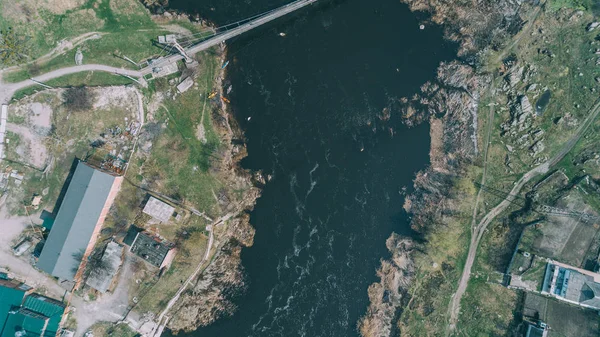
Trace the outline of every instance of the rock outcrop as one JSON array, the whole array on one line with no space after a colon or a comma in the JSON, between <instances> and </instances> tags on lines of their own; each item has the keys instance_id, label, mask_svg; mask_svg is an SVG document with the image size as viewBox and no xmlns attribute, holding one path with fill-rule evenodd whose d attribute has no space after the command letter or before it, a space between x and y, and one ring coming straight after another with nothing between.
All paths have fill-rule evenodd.
<instances>
[{"instance_id":1,"label":"rock outcrop","mask_svg":"<svg viewBox=\"0 0 600 337\"><path fill-rule=\"evenodd\" d=\"M414 245L411 239L403 238L394 232L386 242L386 246L392 254L391 260L381 260L381 266L377 272L380 281L371 285L368 290L370 305L365 316L359 321L358 326L359 330L364 337L383 337L390 336L394 324L394 320L397 316L399 307L406 301L406 295L405 290L410 283L414 275L414 268L410 255Z\"/></svg>"},{"instance_id":2,"label":"rock outcrop","mask_svg":"<svg viewBox=\"0 0 600 337\"><path fill-rule=\"evenodd\" d=\"M446 27L445 32L447 38L460 43L459 56L464 56L473 54L485 47L498 45L503 42L506 36L519 30L523 23L518 13L522 1L504 0L490 1L470 0L462 1L458 3L446 0L401 0L407 3L412 11L419 11L431 13L431 21Z\"/></svg>"}]
</instances>

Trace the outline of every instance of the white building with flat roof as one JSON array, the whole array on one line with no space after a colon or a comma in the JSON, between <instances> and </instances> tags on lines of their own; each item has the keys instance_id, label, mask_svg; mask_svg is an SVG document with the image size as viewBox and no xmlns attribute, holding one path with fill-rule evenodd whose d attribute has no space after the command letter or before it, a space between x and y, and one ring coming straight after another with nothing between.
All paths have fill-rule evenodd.
<instances>
[{"instance_id":1,"label":"white building with flat roof","mask_svg":"<svg viewBox=\"0 0 600 337\"><path fill-rule=\"evenodd\" d=\"M162 222L168 222L171 217L175 211L174 207L156 198L151 196L143 209L143 213L147 214L158 220Z\"/></svg>"}]
</instances>

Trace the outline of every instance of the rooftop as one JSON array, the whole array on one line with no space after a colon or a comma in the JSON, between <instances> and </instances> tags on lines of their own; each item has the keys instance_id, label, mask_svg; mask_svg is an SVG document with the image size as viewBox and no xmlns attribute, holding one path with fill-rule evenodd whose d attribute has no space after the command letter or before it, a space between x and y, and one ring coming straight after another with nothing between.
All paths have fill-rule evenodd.
<instances>
[{"instance_id":1,"label":"rooftop","mask_svg":"<svg viewBox=\"0 0 600 337\"><path fill-rule=\"evenodd\" d=\"M63 315L66 307L65 304L57 300L53 299L37 294L30 294L25 300L23 307L24 308L42 315L48 317L48 322L44 336L53 337L57 334L60 324Z\"/></svg>"},{"instance_id":2,"label":"rooftop","mask_svg":"<svg viewBox=\"0 0 600 337\"><path fill-rule=\"evenodd\" d=\"M87 280L86 284L104 294L109 289L114 277L122 263L122 257L123 247L116 243L111 241L107 246L101 259L101 268L97 268L91 271L89 278Z\"/></svg>"},{"instance_id":3,"label":"rooftop","mask_svg":"<svg viewBox=\"0 0 600 337\"><path fill-rule=\"evenodd\" d=\"M172 245L164 242L158 238L144 232L137 233L137 235L131 247L130 251L141 257L148 262L156 267L160 267L172 248Z\"/></svg>"},{"instance_id":4,"label":"rooftop","mask_svg":"<svg viewBox=\"0 0 600 337\"><path fill-rule=\"evenodd\" d=\"M23 308L17 310L11 311L7 317L1 332L0 337L18 337L20 336L33 337L50 336L45 333L49 319L43 315L34 312Z\"/></svg>"},{"instance_id":5,"label":"rooftop","mask_svg":"<svg viewBox=\"0 0 600 337\"><path fill-rule=\"evenodd\" d=\"M173 215L175 208L164 202L158 199L151 196L145 206L143 212L162 222L168 222L170 218Z\"/></svg>"},{"instance_id":6,"label":"rooftop","mask_svg":"<svg viewBox=\"0 0 600 337\"><path fill-rule=\"evenodd\" d=\"M600 275L574 267L567 266L563 264L560 264L550 261L546 269L546 273L542 292L563 300L589 308L600 310L600 285L597 281Z\"/></svg>"},{"instance_id":7,"label":"rooftop","mask_svg":"<svg viewBox=\"0 0 600 337\"><path fill-rule=\"evenodd\" d=\"M545 330L541 328L530 323L528 325L526 337L546 337Z\"/></svg>"},{"instance_id":8,"label":"rooftop","mask_svg":"<svg viewBox=\"0 0 600 337\"><path fill-rule=\"evenodd\" d=\"M79 162L70 182L63 201L37 263L38 268L56 277L73 281L97 226L117 177L95 169L83 163Z\"/></svg>"},{"instance_id":9,"label":"rooftop","mask_svg":"<svg viewBox=\"0 0 600 337\"><path fill-rule=\"evenodd\" d=\"M38 294L33 294L27 295L31 287L17 281L4 279L0 281L0 337L16 337L20 336L31 337L54 337L59 328L60 322L66 306L61 302Z\"/></svg>"},{"instance_id":10,"label":"rooftop","mask_svg":"<svg viewBox=\"0 0 600 337\"><path fill-rule=\"evenodd\" d=\"M21 305L27 292L27 291L32 288L20 282L13 280L0 279L0 324L8 314L13 307Z\"/></svg>"}]
</instances>

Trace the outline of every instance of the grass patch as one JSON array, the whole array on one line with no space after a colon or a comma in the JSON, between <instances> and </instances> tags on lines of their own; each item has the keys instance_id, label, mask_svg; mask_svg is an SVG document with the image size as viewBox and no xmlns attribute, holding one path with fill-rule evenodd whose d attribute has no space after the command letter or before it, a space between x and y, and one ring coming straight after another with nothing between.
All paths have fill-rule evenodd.
<instances>
[{"instance_id":1,"label":"grass patch","mask_svg":"<svg viewBox=\"0 0 600 337\"><path fill-rule=\"evenodd\" d=\"M516 308L517 302L517 294L513 291L501 286L502 285L488 283L483 279L472 278L469 284L466 292L461 304L461 311L455 335L468 337L481 336L503 336L508 331L513 319L513 312Z\"/></svg>"},{"instance_id":2,"label":"grass patch","mask_svg":"<svg viewBox=\"0 0 600 337\"><path fill-rule=\"evenodd\" d=\"M135 337L139 335L137 332L132 329L125 323L119 323L101 322L93 325L90 330L94 336L103 337L101 336L122 337Z\"/></svg>"},{"instance_id":3,"label":"grass patch","mask_svg":"<svg viewBox=\"0 0 600 337\"><path fill-rule=\"evenodd\" d=\"M548 0L548 6L550 10L555 11L562 9L566 9L589 10L597 10L598 4L593 0Z\"/></svg>"},{"instance_id":4,"label":"grass patch","mask_svg":"<svg viewBox=\"0 0 600 337\"><path fill-rule=\"evenodd\" d=\"M214 161L219 160L220 140L213 127L211 117L212 105L207 98L207 93L212 90L213 75L217 68L217 59L208 55L203 60L202 72L197 79L197 87L193 87L183 94L179 95L174 99L168 99L164 101L162 107L154 117L157 122L166 126L153 143L151 155L141 164L141 174L153 190L159 190L174 199L183 201L195 208L212 213L218 212L214 196L223 185L210 170ZM205 128L206 142L201 141L198 137L198 127L201 122Z\"/></svg>"}]
</instances>

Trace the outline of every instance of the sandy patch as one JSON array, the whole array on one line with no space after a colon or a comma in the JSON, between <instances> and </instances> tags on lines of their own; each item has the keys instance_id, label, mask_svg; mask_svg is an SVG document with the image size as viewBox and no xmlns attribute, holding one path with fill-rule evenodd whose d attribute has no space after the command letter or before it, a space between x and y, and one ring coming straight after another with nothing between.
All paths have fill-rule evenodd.
<instances>
[{"instance_id":1,"label":"sandy patch","mask_svg":"<svg viewBox=\"0 0 600 337\"><path fill-rule=\"evenodd\" d=\"M11 249L12 241L16 239L25 228L29 221L29 217L12 217L8 214L7 207L2 206L3 202L4 201L0 201L0 233L3 233L0 236L0 249L7 252Z\"/></svg>"},{"instance_id":2,"label":"sandy patch","mask_svg":"<svg viewBox=\"0 0 600 337\"><path fill-rule=\"evenodd\" d=\"M35 133L30 129L24 126L11 123L7 123L7 130L17 134L21 137L22 145L19 146L25 146L27 150L22 152L17 149L17 153L23 157L22 159L37 168L42 169L46 166L48 158L47 148L43 143L43 138L39 135Z\"/></svg>"},{"instance_id":3,"label":"sandy patch","mask_svg":"<svg viewBox=\"0 0 600 337\"><path fill-rule=\"evenodd\" d=\"M191 31L185 28L175 24L169 24L167 25L161 25L161 27L170 32L173 33L184 35L191 35L192 33Z\"/></svg>"},{"instance_id":4,"label":"sandy patch","mask_svg":"<svg viewBox=\"0 0 600 337\"><path fill-rule=\"evenodd\" d=\"M207 141L204 126L202 123L200 123L197 128L196 136L202 143L206 143Z\"/></svg>"},{"instance_id":5,"label":"sandy patch","mask_svg":"<svg viewBox=\"0 0 600 337\"><path fill-rule=\"evenodd\" d=\"M430 118L430 138L431 142L430 147L430 159L432 168L437 171L443 171L444 164L443 137L443 121L439 119L434 118Z\"/></svg>"},{"instance_id":6,"label":"sandy patch","mask_svg":"<svg viewBox=\"0 0 600 337\"><path fill-rule=\"evenodd\" d=\"M44 7L49 10L56 14L60 14L64 13L69 10L79 7L84 4L85 0L45 0L46 4ZM39 1L37 1L31 1L35 3Z\"/></svg>"},{"instance_id":7,"label":"sandy patch","mask_svg":"<svg viewBox=\"0 0 600 337\"><path fill-rule=\"evenodd\" d=\"M136 113L129 108L130 107L138 107L138 98L134 88L122 86L112 86L114 87L96 88L93 89L96 100L93 105L94 110L117 108L123 109L123 107L128 107L127 110L134 114Z\"/></svg>"},{"instance_id":8,"label":"sandy patch","mask_svg":"<svg viewBox=\"0 0 600 337\"><path fill-rule=\"evenodd\" d=\"M29 105L30 112L30 122L33 126L37 127L46 128L51 128L51 117L53 112L52 108L48 105L41 103L36 102Z\"/></svg>"}]
</instances>

